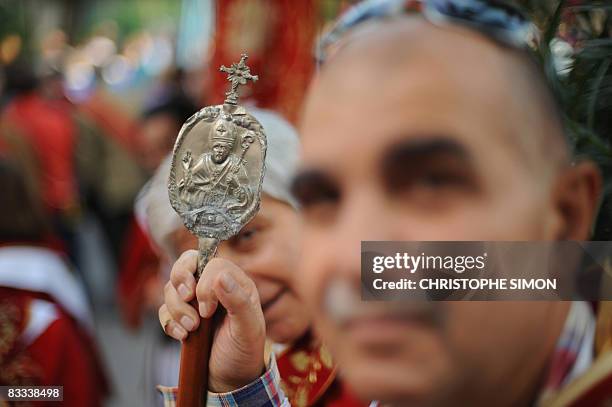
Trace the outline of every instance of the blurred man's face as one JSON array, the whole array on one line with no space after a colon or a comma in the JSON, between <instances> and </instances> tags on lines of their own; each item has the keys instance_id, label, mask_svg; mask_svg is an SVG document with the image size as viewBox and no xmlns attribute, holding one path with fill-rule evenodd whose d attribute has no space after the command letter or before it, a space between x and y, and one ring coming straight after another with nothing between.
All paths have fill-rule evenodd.
<instances>
[{"instance_id":1,"label":"blurred man's face","mask_svg":"<svg viewBox=\"0 0 612 407\"><path fill-rule=\"evenodd\" d=\"M484 398L514 391L517 399L500 401L500 405L530 398L536 390L532 375L542 374L548 350L553 348L567 311L567 303L360 303L360 244L361 240L557 240L562 230L562 217L552 198L555 177L547 164L539 168L518 140L537 129L534 116L515 98L504 51L472 33L437 29L423 22L390 23L389 34L350 43L331 60L312 87L302 121L303 169L295 183L295 193L303 204L304 224L302 266L298 276L303 296L315 313L318 331L332 349L350 386L363 398L419 405L447 404L461 400L463 405L475 405ZM409 52L395 52L402 47L410 48Z\"/></svg>"}]
</instances>

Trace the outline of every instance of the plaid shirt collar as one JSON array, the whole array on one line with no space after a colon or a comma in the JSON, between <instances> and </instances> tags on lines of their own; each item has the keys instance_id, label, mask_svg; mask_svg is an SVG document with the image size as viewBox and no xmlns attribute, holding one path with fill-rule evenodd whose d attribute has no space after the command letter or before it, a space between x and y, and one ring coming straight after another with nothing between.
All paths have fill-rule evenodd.
<instances>
[{"instance_id":1,"label":"plaid shirt collar","mask_svg":"<svg viewBox=\"0 0 612 407\"><path fill-rule=\"evenodd\" d=\"M268 369L263 375L253 382L242 388L228 393L216 393L208 392L207 406L212 407L289 407L289 403L281 387L281 381L280 374L273 353L270 357L267 365ZM177 399L178 391L178 387L157 386L163 397L164 407L175 407Z\"/></svg>"}]
</instances>

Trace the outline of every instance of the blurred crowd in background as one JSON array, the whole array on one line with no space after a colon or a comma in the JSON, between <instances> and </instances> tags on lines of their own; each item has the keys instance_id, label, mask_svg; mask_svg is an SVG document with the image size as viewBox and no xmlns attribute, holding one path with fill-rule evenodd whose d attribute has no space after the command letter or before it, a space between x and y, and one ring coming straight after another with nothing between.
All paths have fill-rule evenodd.
<instances>
[{"instance_id":1,"label":"blurred crowd in background","mask_svg":"<svg viewBox=\"0 0 612 407\"><path fill-rule=\"evenodd\" d=\"M249 67L261 78L257 85L242 91L246 103L274 110L295 123L306 87L315 67L312 53L316 33L352 2L337 0L316 1L188 0L107 1L103 0L0 1L0 174L2 193L0 207L0 384L26 384L75 383L65 387L64 397L75 405L93 405L106 400L112 405L154 405L156 383L176 381L178 346L165 338L154 319L171 262L149 236L145 210L136 198L170 151L183 122L203 106L221 103L228 83L218 67L238 61L242 52L249 52ZM23 344L23 334L31 330L30 339ZM156 377L154 363L164 367ZM168 347L168 362L164 364L164 347ZM168 380L164 371L172 371Z\"/></svg>"},{"instance_id":2,"label":"blurred crowd in background","mask_svg":"<svg viewBox=\"0 0 612 407\"><path fill-rule=\"evenodd\" d=\"M342 0L75 0L0 0L0 250L13 247L33 247L32 251L0 252L0 384L22 377L25 383L44 382L45 369L58 370L59 366L83 364L82 369L66 369L65 375L76 375L84 394L96 393L114 405L153 405L155 378L148 378L147 355L162 355L161 348L177 346L165 338L155 320L170 262L149 239L136 196L169 153L182 123L201 107L222 102L227 84L218 67L239 61L241 52L248 51L251 70L261 81L242 90L245 103L274 110L295 125L307 85L316 69L313 56L314 42L324 26L354 1ZM570 75L575 45L581 40L579 26L601 31L590 36L605 35L604 15L593 13L562 26L553 45L556 71L563 77ZM56 256L66 278L42 283L39 275L21 272L37 262L54 263L45 256ZM40 313L39 324L30 330L28 357L18 345L28 313ZM591 130L608 128L610 115L599 115ZM51 355L44 352L68 337L73 338ZM59 304L60 313L50 313L48 303ZM52 333L47 328L55 321L63 321ZM604 70L600 83L612 86ZM30 358L42 354L39 367ZM611 152L604 142L604 155ZM576 115L589 115L576 109Z\"/></svg>"}]
</instances>

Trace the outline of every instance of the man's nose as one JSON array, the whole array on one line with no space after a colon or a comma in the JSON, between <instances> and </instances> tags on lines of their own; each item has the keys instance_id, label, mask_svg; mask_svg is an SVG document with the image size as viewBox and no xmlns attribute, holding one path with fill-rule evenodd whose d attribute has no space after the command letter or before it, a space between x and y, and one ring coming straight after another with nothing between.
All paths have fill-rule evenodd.
<instances>
[{"instance_id":1,"label":"man's nose","mask_svg":"<svg viewBox=\"0 0 612 407\"><path fill-rule=\"evenodd\" d=\"M344 200L343 205L341 206L336 227L336 232L343 240L360 242L366 240L392 240L398 238L398 218L390 209L387 200L378 190L361 189L354 192Z\"/></svg>"},{"instance_id":2,"label":"man's nose","mask_svg":"<svg viewBox=\"0 0 612 407\"><path fill-rule=\"evenodd\" d=\"M393 240L398 238L397 221L389 212L384 200L378 192L363 190L354 192L353 196L347 196L340 208L335 224L331 227L327 236L320 246L325 250L329 261L333 264L336 273L342 274L354 281L360 277L361 263L361 241Z\"/></svg>"}]
</instances>

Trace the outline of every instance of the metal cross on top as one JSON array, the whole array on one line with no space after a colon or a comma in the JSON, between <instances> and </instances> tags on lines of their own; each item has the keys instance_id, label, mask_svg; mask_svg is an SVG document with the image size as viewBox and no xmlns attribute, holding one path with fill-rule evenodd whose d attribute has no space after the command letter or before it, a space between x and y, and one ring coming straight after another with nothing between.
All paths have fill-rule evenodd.
<instances>
[{"instance_id":1,"label":"metal cross on top","mask_svg":"<svg viewBox=\"0 0 612 407\"><path fill-rule=\"evenodd\" d=\"M245 64L248 58L248 54L242 54L239 63L232 63L231 67L225 67L223 64L220 68L220 71L228 73L227 80L231 82L231 88L226 94L226 98L224 103L232 105L237 105L238 101L238 86L246 84L248 79L254 82L258 80L258 75L251 75L250 68Z\"/></svg>"}]
</instances>

